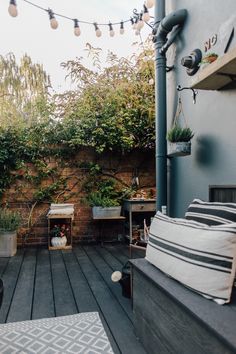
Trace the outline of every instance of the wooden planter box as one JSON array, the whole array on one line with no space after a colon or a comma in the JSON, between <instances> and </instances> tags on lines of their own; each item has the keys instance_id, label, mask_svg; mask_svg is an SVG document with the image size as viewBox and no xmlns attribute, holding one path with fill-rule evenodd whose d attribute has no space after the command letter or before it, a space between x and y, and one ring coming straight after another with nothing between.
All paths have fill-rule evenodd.
<instances>
[{"instance_id":1,"label":"wooden planter box","mask_svg":"<svg viewBox=\"0 0 236 354\"><path fill-rule=\"evenodd\" d=\"M72 249L72 225L74 217L74 205L72 204L51 204L50 209L47 215L48 219L48 246L49 250L68 249ZM55 244L53 247L51 240L52 238L51 233L52 229L57 225L60 229L63 225L70 230L66 234L67 241L66 245L55 246Z\"/></svg>"},{"instance_id":2,"label":"wooden planter box","mask_svg":"<svg viewBox=\"0 0 236 354\"><path fill-rule=\"evenodd\" d=\"M191 143L190 141L188 142L184 142L168 143L168 156L173 157L182 156L186 156L191 154Z\"/></svg>"}]
</instances>

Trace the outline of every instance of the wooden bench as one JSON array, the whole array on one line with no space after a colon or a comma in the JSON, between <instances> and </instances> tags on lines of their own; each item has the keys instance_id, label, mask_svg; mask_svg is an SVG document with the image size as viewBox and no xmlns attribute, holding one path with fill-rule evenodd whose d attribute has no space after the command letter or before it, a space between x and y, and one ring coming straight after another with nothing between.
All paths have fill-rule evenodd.
<instances>
[{"instance_id":1,"label":"wooden bench","mask_svg":"<svg viewBox=\"0 0 236 354\"><path fill-rule=\"evenodd\" d=\"M232 303L221 306L210 300L205 299L163 273L144 259L131 259L132 269L134 323L136 333L148 353L156 353L161 354L166 353L185 354L223 354L236 353L236 292L234 291L232 297Z\"/></svg>"}]
</instances>

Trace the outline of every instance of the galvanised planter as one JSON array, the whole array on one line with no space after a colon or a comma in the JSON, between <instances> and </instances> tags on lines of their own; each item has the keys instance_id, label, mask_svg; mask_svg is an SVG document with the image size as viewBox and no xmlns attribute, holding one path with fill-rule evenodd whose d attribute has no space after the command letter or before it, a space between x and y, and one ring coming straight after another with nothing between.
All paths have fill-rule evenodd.
<instances>
[{"instance_id":1,"label":"galvanised planter","mask_svg":"<svg viewBox=\"0 0 236 354\"><path fill-rule=\"evenodd\" d=\"M168 156L172 157L185 156L190 155L191 153L191 143L190 141L188 142L179 142L173 143L169 142L168 145Z\"/></svg>"}]
</instances>

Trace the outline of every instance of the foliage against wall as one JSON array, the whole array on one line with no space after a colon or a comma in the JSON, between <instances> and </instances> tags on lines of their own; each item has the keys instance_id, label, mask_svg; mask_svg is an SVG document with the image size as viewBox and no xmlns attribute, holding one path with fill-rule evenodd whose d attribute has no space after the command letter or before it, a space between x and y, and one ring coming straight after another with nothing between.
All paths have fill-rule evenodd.
<instances>
[{"instance_id":1,"label":"foliage against wall","mask_svg":"<svg viewBox=\"0 0 236 354\"><path fill-rule=\"evenodd\" d=\"M149 80L154 77L153 58L153 53L148 43L146 49L134 55L130 58L118 58L112 53L108 53L105 69L101 64L101 50L87 45L87 52L92 61L92 69L84 65L81 57L62 64L68 73L68 77L73 81L76 89L59 95L52 95L50 91L50 80L44 71L41 65L33 63L26 54L18 65L13 54L9 54L5 58L0 55L0 170L0 195L12 184L21 179L34 186L34 194L30 196L33 207L39 202L54 200L61 196L67 189L67 180L58 173L58 166L48 167L51 156L62 164L66 164L67 158L71 159L81 147L94 147L99 154L108 150L123 153L136 149L152 149L154 145L154 86L149 84ZM51 178L51 183L46 185L43 180Z\"/></svg>"}]
</instances>

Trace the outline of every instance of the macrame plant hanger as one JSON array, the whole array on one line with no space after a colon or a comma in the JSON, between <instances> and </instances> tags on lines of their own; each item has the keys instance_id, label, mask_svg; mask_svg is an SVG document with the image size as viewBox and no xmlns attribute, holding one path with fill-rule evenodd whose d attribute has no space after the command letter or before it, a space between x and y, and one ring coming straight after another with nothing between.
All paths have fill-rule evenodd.
<instances>
[{"instance_id":1,"label":"macrame plant hanger","mask_svg":"<svg viewBox=\"0 0 236 354\"><path fill-rule=\"evenodd\" d=\"M172 126L174 127L175 126L180 126L179 121L179 120L181 116L182 113L182 115L185 127L187 127L188 126L186 118L183 110L183 106L181 96L181 95L179 92L178 102L176 110L175 117L174 117Z\"/></svg>"}]
</instances>

